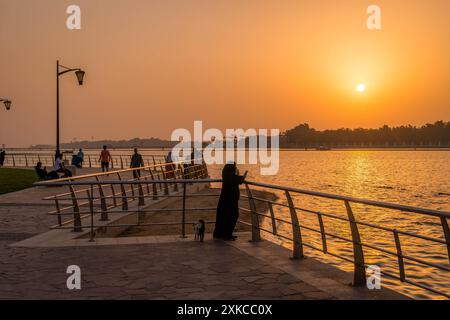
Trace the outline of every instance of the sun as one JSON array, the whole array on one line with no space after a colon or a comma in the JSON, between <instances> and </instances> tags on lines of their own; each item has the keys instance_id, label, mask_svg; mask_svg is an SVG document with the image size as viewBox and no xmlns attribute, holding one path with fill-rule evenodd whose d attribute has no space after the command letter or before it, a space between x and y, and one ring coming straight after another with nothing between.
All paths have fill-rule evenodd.
<instances>
[{"instance_id":1,"label":"sun","mask_svg":"<svg viewBox=\"0 0 450 320\"><path fill-rule=\"evenodd\" d=\"M358 84L356 87L356 91L360 92L361 93L366 91L366 85L362 83Z\"/></svg>"}]
</instances>

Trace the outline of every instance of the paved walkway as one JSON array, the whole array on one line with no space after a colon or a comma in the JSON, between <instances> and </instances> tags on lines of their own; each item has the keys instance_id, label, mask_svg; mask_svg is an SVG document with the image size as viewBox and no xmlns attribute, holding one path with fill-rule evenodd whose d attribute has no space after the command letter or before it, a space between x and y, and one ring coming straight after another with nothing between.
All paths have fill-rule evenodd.
<instances>
[{"instance_id":1,"label":"paved walkway","mask_svg":"<svg viewBox=\"0 0 450 320\"><path fill-rule=\"evenodd\" d=\"M9 247L7 242L0 242L2 259L0 275L0 299L15 299L19 298L44 299L100 298L127 299L262 299L332 299L332 296L312 286L281 270L259 260L224 242L210 240L204 243L178 242L153 244L51 248L27 248ZM69 291L66 286L66 267L74 264L80 266L82 274L82 289L78 291Z\"/></svg>"},{"instance_id":2,"label":"paved walkway","mask_svg":"<svg viewBox=\"0 0 450 320\"><path fill-rule=\"evenodd\" d=\"M236 242L213 241L209 235L204 243L195 242L191 239L181 240L175 236L132 239L99 239L94 243L90 243L85 239L78 245L55 247L21 247L19 241L48 230L46 212L48 208L40 199L44 196L57 193L57 188L37 188L0 196L0 299L75 299L79 298L98 299L285 299L398 299L405 298L389 290L375 292L362 288L353 288L348 285L350 275L310 258L301 261L289 259L289 251L270 242L250 243L248 234L242 234ZM78 291L69 291L66 286L67 275L66 270L69 265L79 265L82 275L82 289Z\"/></svg>"}]
</instances>

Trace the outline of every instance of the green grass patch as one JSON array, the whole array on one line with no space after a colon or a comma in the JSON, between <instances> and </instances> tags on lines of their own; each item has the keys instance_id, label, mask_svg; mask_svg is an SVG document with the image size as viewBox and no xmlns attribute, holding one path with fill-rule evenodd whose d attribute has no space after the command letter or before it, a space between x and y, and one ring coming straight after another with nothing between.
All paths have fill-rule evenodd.
<instances>
[{"instance_id":1,"label":"green grass patch","mask_svg":"<svg viewBox=\"0 0 450 320\"><path fill-rule=\"evenodd\" d=\"M4 194L7 193L21 190L30 187L33 183L37 181L37 176L34 170L4 168L0 168L0 194Z\"/></svg>"}]
</instances>

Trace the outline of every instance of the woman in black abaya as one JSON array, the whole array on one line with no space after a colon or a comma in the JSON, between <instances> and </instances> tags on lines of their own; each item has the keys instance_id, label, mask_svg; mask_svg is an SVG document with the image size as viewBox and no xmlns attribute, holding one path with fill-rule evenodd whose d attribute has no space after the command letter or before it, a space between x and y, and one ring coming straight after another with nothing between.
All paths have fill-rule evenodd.
<instances>
[{"instance_id":1,"label":"woman in black abaya","mask_svg":"<svg viewBox=\"0 0 450 320\"><path fill-rule=\"evenodd\" d=\"M230 163L225 165L222 172L222 178L223 180L221 193L218 204L216 216L216 224L213 236L216 239L235 240L236 237L232 235L239 216L239 205L238 205L240 194L239 185L243 183L247 174L246 172L243 177L238 175L237 168L235 163Z\"/></svg>"}]
</instances>

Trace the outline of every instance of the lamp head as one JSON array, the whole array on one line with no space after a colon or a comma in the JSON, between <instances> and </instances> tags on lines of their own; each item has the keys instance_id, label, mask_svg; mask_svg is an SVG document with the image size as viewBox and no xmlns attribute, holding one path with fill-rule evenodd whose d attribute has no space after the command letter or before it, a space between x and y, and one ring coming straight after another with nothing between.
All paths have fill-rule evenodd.
<instances>
[{"instance_id":1,"label":"lamp head","mask_svg":"<svg viewBox=\"0 0 450 320\"><path fill-rule=\"evenodd\" d=\"M10 110L12 102L10 100L6 100L5 99L4 104L6 108L6 110Z\"/></svg>"},{"instance_id":2,"label":"lamp head","mask_svg":"<svg viewBox=\"0 0 450 320\"><path fill-rule=\"evenodd\" d=\"M77 76L78 82L80 86L83 85L83 81L85 73L83 70L79 70L75 72L76 76Z\"/></svg>"}]
</instances>

